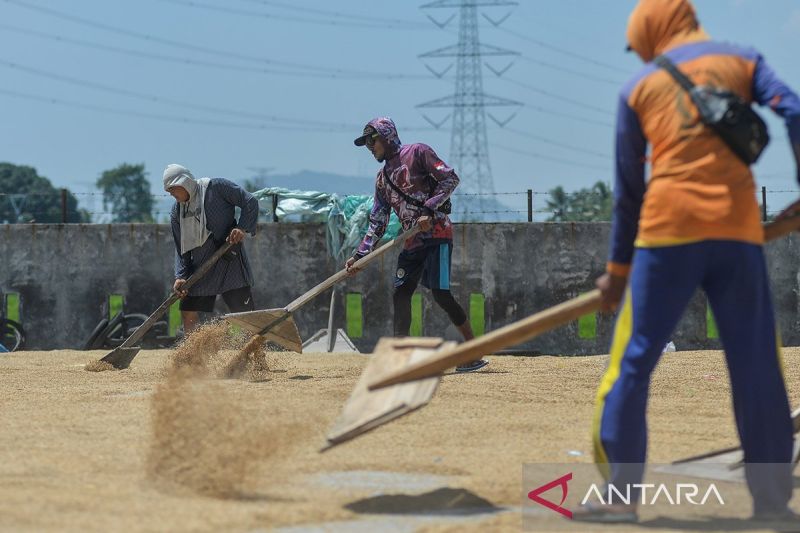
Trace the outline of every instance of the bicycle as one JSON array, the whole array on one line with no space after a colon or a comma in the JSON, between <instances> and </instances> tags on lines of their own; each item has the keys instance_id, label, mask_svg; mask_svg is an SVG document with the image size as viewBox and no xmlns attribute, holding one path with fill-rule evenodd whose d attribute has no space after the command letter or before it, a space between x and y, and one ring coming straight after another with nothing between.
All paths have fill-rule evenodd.
<instances>
[{"instance_id":1,"label":"bicycle","mask_svg":"<svg viewBox=\"0 0 800 533\"><path fill-rule=\"evenodd\" d=\"M25 333L22 325L15 321L4 318L0 318L0 344L10 352L16 351L22 349L25 343Z\"/></svg>"}]
</instances>

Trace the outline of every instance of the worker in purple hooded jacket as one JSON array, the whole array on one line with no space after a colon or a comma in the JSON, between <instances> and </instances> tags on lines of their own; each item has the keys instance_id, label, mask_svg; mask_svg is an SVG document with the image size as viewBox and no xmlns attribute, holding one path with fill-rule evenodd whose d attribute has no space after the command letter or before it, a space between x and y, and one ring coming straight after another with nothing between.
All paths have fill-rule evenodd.
<instances>
[{"instance_id":1,"label":"worker in purple hooded jacket","mask_svg":"<svg viewBox=\"0 0 800 533\"><path fill-rule=\"evenodd\" d=\"M402 145L394 123L388 116L371 120L365 127L362 134L354 142L356 146L366 146L377 161L385 163L377 175L373 207L370 214L368 230L356 252L346 263L346 268L351 271L354 262L372 252L385 232L393 208L405 231L417 223L421 231L407 241L399 256L394 281L394 336L409 336L411 317L411 298L419 283L431 290L435 302L444 310L466 340L474 338L471 326L465 313L450 291L450 276L453 241L452 223L443 208L460 181L455 171L441 160L430 146L423 144ZM457 367L458 372L476 371L489 363L484 360L476 360Z\"/></svg>"}]
</instances>

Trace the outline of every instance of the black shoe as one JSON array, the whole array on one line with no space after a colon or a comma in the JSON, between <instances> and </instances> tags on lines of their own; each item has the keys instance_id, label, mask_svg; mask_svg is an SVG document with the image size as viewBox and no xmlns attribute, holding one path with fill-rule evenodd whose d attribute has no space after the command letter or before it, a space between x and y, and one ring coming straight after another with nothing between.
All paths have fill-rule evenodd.
<instances>
[{"instance_id":1,"label":"black shoe","mask_svg":"<svg viewBox=\"0 0 800 533\"><path fill-rule=\"evenodd\" d=\"M476 360L457 367L456 368L456 372L462 373L471 372L478 370L484 367L490 363L485 360L479 359L481 360Z\"/></svg>"}]
</instances>

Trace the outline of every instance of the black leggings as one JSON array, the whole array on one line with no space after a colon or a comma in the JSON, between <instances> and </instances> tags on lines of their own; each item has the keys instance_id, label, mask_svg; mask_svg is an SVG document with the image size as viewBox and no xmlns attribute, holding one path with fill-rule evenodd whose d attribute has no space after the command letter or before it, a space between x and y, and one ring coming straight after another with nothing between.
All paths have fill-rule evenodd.
<instances>
[{"instance_id":1,"label":"black leggings","mask_svg":"<svg viewBox=\"0 0 800 533\"><path fill-rule=\"evenodd\" d=\"M395 288L393 295L394 311L394 337L403 337L409 335L411 320L411 302L412 296L417 287L417 283L412 283L410 280L399 287ZM448 315L452 323L458 327L462 326L466 323L467 319L465 312L454 298L450 290L432 289L432 294L435 301Z\"/></svg>"}]
</instances>

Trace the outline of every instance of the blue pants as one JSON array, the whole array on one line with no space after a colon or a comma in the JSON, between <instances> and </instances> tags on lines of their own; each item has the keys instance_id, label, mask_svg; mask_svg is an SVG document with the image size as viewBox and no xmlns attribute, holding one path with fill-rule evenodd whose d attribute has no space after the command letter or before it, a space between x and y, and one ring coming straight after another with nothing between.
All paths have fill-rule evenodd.
<instances>
[{"instance_id":1,"label":"blue pants","mask_svg":"<svg viewBox=\"0 0 800 533\"><path fill-rule=\"evenodd\" d=\"M790 410L784 382L765 261L762 246L733 241L705 241L686 245L636 249L627 292L616 323L609 365L598 392L593 434L595 459L608 481L618 486L628 483L641 483L647 447L646 408L651 373L696 288L703 287L717 323L730 375L736 423L746 462L781 464L746 467L745 473L757 512L785 509L791 495L791 459L793 440Z\"/></svg>"}]
</instances>

